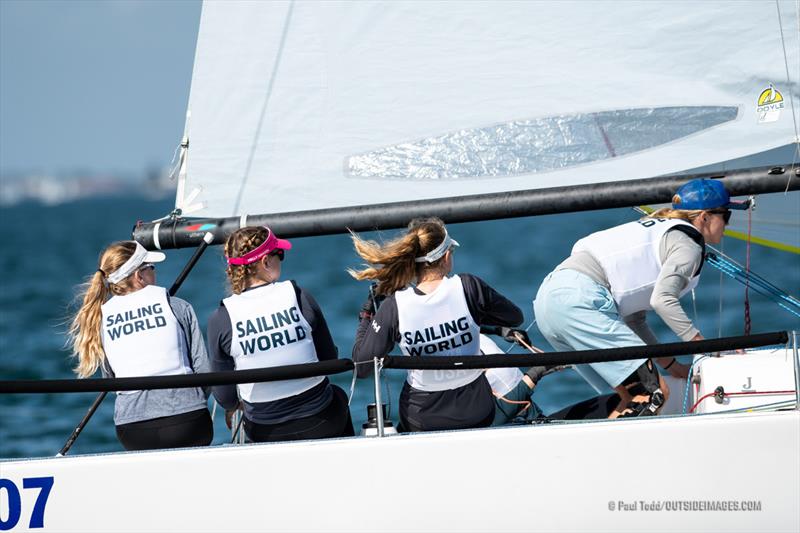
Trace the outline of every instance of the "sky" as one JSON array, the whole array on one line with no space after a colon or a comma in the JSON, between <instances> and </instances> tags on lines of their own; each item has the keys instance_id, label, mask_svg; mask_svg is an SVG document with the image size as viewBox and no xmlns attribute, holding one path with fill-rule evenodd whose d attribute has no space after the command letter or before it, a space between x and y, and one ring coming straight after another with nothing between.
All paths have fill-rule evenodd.
<instances>
[{"instance_id":1,"label":"sky","mask_svg":"<svg viewBox=\"0 0 800 533\"><path fill-rule=\"evenodd\" d=\"M181 138L189 92L193 59L201 7L199 0L0 0L0 178L29 175L117 175L130 178L141 177L152 171L160 171L168 165Z\"/></svg>"},{"instance_id":2,"label":"sky","mask_svg":"<svg viewBox=\"0 0 800 533\"><path fill-rule=\"evenodd\" d=\"M132 178L168 166L182 135L188 97L201 6L199 0L0 0L0 178L23 174L69 175L74 174L109 174Z\"/></svg>"}]
</instances>

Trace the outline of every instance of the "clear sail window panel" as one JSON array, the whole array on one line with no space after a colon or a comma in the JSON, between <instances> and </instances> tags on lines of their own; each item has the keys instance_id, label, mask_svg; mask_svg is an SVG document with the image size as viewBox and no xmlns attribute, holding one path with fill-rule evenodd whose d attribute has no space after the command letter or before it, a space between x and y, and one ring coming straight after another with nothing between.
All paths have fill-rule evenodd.
<instances>
[{"instance_id":1,"label":"clear sail window panel","mask_svg":"<svg viewBox=\"0 0 800 533\"><path fill-rule=\"evenodd\" d=\"M346 158L345 169L348 177L394 180L430 181L512 176L551 171L605 160L652 149L736 119L738 114L737 106L683 106L651 108L627 109L520 120L451 132L428 138L396 144Z\"/></svg>"}]
</instances>

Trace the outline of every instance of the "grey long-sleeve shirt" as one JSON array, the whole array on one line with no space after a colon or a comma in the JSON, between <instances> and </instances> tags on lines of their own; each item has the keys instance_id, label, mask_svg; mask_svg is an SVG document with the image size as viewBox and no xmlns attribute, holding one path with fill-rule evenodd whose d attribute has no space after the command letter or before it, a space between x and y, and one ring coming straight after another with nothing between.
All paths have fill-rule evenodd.
<instances>
[{"instance_id":1,"label":"grey long-sleeve shirt","mask_svg":"<svg viewBox=\"0 0 800 533\"><path fill-rule=\"evenodd\" d=\"M679 296L694 275L698 273L703 261L703 251L701 246L685 233L681 231L669 231L662 237L659 247L659 251L662 267L650 299L650 306L675 334L684 341L689 341L699 332L680 305ZM610 285L600 264L587 251L571 255L555 269L568 269L575 270L588 276L596 282L610 289ZM659 341L646 322L646 311L641 311L622 318L628 325L646 344L655 344Z\"/></svg>"},{"instance_id":2,"label":"grey long-sleeve shirt","mask_svg":"<svg viewBox=\"0 0 800 533\"><path fill-rule=\"evenodd\" d=\"M208 392L200 388L181 388L138 391L130 394L120 394L116 397L114 416L115 425L119 425L190 412L207 407ZM209 363L205 345L195 312L188 302L172 296L169 300L170 307L184 333L189 363L194 373L209 372ZM114 377L114 371L105 360L101 369L104 377Z\"/></svg>"}]
</instances>

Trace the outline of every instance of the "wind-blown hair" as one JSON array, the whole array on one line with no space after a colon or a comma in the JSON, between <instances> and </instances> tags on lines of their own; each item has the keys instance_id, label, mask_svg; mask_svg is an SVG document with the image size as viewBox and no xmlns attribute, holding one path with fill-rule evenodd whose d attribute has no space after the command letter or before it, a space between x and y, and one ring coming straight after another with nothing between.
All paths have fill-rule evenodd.
<instances>
[{"instance_id":1,"label":"wind-blown hair","mask_svg":"<svg viewBox=\"0 0 800 533\"><path fill-rule=\"evenodd\" d=\"M227 258L236 257L240 257L253 250L265 242L268 236L268 230L260 226L252 226L239 229L231 234L226 241L224 247L224 253ZM248 265L228 265L226 271L231 287L233 294L240 294L246 287L248 279L256 273L258 263L253 263Z\"/></svg>"},{"instance_id":2,"label":"wind-blown hair","mask_svg":"<svg viewBox=\"0 0 800 533\"><path fill-rule=\"evenodd\" d=\"M101 306L113 295L122 295L132 291L131 275L115 284L108 283L106 277L120 268L133 254L137 245L132 241L120 241L109 245L100 255L98 262L98 270L84 283L79 285L76 300L82 300L82 304L73 318L67 333L68 337L67 344L72 346L73 356L78 357L78 366L74 369L79 377L86 378L94 374L104 361L105 353L102 344L102 315Z\"/></svg>"},{"instance_id":3,"label":"wind-blown hair","mask_svg":"<svg viewBox=\"0 0 800 533\"><path fill-rule=\"evenodd\" d=\"M440 268L443 258L431 263L416 263L415 258L425 255L441 244L445 238L446 231L443 221L435 217L414 219L409 224L407 233L384 244L363 239L351 231L351 235L356 253L368 264L361 270L347 269L351 276L358 280L370 280L377 281L377 294L389 295L404 288L424 270Z\"/></svg>"}]
</instances>

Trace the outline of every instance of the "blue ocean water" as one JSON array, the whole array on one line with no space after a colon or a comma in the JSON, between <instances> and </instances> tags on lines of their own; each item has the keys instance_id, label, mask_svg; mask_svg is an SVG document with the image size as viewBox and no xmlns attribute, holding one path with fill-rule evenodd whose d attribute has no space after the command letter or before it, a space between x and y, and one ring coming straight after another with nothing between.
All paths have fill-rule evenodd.
<instances>
[{"instance_id":1,"label":"blue ocean water","mask_svg":"<svg viewBox=\"0 0 800 533\"><path fill-rule=\"evenodd\" d=\"M97 255L109 242L128 238L135 221L158 218L171 210L171 201L114 198L85 200L48 208L33 203L1 208L4 238L0 253L0 379L52 379L72 377L74 363L64 345L69 309L75 286L96 269ZM450 233L462 244L455 256L455 271L479 275L523 309L527 327L533 318L531 301L542 278L568 254L575 240L589 233L637 218L631 209L613 210L450 225ZM342 357L349 357L357 321L356 315L366 295L367 285L350 279L345 270L360 264L346 235L295 239L283 267L284 278L292 278L314 295L322 307ZM0 458L54 456L85 413L96 394L0 395ZM706 267L694 304L688 296L683 306L696 318L702 332L709 337L743 334L744 287ZM209 249L177 295L192 303L203 326L226 292L224 264L219 246ZM752 269L794 295L800 294L800 263L797 256L754 245L751 256ZM533 397L546 413L593 395L592 390L571 371L545 377ZM69 452L75 454L122 450L113 430L113 394L108 397ZM762 332L800 328L800 322L775 304L751 291L752 332ZM168 288L191 255L193 250L169 251L167 261L157 267L158 283ZM360 427L366 416L366 404L374 400L371 379L357 382L351 405L354 422ZM388 385L394 414L404 372L389 371ZM746 244L728 238L723 245L726 253L744 263ZM231 439L221 416L217 411L214 444L221 444ZM664 343L678 340L655 316L650 323ZM529 330L535 345L550 350L534 326ZM342 374L332 379L346 390L350 388L351 376Z\"/></svg>"}]
</instances>

